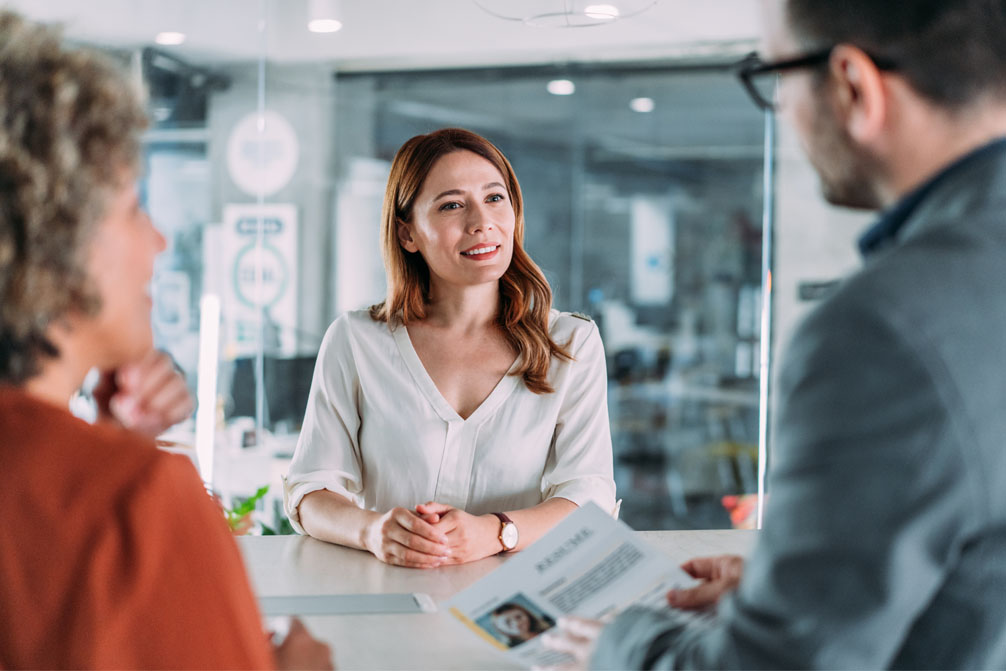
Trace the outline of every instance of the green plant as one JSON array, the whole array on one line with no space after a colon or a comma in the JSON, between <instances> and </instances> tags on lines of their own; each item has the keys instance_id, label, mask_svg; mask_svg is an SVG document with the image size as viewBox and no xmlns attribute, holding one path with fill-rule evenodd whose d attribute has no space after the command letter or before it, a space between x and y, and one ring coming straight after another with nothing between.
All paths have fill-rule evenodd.
<instances>
[{"instance_id":1,"label":"green plant","mask_svg":"<svg viewBox=\"0 0 1006 671\"><path fill-rule=\"evenodd\" d=\"M269 489L269 485L264 485L257 490L254 495L242 500L231 508L225 508L224 513L231 531L236 531L244 524L246 519L255 509L257 502L263 498Z\"/></svg>"}]
</instances>

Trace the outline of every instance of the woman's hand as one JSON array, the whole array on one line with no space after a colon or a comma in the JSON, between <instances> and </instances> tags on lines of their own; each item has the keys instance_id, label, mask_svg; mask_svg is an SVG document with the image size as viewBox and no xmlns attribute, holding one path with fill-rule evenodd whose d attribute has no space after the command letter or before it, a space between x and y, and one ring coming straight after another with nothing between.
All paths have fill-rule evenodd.
<instances>
[{"instance_id":1,"label":"woman's hand","mask_svg":"<svg viewBox=\"0 0 1006 671\"><path fill-rule=\"evenodd\" d=\"M273 647L277 668L281 670L312 669L323 671L330 671L334 669L330 647L323 642L314 638L298 618L293 618L290 625L289 631L281 644Z\"/></svg>"},{"instance_id":2,"label":"woman's hand","mask_svg":"<svg viewBox=\"0 0 1006 671\"><path fill-rule=\"evenodd\" d=\"M99 421L113 421L127 428L151 437L155 437L177 423L187 418L194 410L194 402L183 377L175 367L169 355L157 350L151 350L141 359L114 371L105 372L93 392L98 408Z\"/></svg>"},{"instance_id":3,"label":"woman's hand","mask_svg":"<svg viewBox=\"0 0 1006 671\"><path fill-rule=\"evenodd\" d=\"M731 555L695 558L683 564L681 568L692 577L704 581L697 586L689 589L672 590L666 595L670 606L684 610L701 610L715 605L726 594L735 590L739 584L743 573L744 561L742 557Z\"/></svg>"},{"instance_id":4,"label":"woman's hand","mask_svg":"<svg viewBox=\"0 0 1006 671\"><path fill-rule=\"evenodd\" d=\"M445 535L451 554L447 563L463 563L473 561L499 553L503 549L499 539L500 521L492 514L479 516L472 515L460 509L434 502L417 505L416 512L426 522L432 521L432 528Z\"/></svg>"},{"instance_id":5,"label":"woman's hand","mask_svg":"<svg viewBox=\"0 0 1006 671\"><path fill-rule=\"evenodd\" d=\"M453 559L446 532L438 528L421 518L417 513L398 506L378 518L366 528L364 535L364 546L379 559L389 564L417 568L433 568L449 562Z\"/></svg>"}]
</instances>

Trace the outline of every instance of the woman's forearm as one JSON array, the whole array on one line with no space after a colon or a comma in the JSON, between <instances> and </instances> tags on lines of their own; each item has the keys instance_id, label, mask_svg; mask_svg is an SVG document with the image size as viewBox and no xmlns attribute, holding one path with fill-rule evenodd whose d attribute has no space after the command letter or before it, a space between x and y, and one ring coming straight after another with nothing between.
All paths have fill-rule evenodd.
<instances>
[{"instance_id":1,"label":"woman's forearm","mask_svg":"<svg viewBox=\"0 0 1006 671\"><path fill-rule=\"evenodd\" d=\"M299 506L300 523L307 533L317 539L341 545L370 551L367 536L369 528L381 517L380 513L362 509L343 496L327 490L319 490L305 495Z\"/></svg>"},{"instance_id":2,"label":"woman's forearm","mask_svg":"<svg viewBox=\"0 0 1006 671\"><path fill-rule=\"evenodd\" d=\"M530 508L513 511L502 511L511 518L517 527L519 535L516 551L523 549L544 535L562 519L578 508L577 504L567 499L560 497L554 497Z\"/></svg>"}]
</instances>

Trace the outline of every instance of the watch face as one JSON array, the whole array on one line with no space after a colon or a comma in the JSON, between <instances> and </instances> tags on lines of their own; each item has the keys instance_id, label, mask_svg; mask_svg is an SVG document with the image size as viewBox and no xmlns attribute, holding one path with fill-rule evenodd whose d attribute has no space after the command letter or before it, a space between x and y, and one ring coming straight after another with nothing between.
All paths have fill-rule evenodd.
<instances>
[{"instance_id":1,"label":"watch face","mask_svg":"<svg viewBox=\"0 0 1006 671\"><path fill-rule=\"evenodd\" d=\"M512 523L504 524L500 535L502 543L507 550L512 549L517 546L518 538L518 531L516 525Z\"/></svg>"}]
</instances>

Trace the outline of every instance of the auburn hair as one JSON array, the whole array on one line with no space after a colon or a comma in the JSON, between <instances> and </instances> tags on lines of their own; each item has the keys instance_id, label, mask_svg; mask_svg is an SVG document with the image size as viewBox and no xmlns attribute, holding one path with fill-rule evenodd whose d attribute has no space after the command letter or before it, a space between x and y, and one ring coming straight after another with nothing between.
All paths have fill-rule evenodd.
<instances>
[{"instance_id":1,"label":"auburn hair","mask_svg":"<svg viewBox=\"0 0 1006 671\"><path fill-rule=\"evenodd\" d=\"M377 321L406 324L425 318L430 296L430 274L428 266L419 252L407 252L400 244L397 231L399 222L409 222L413 214L413 206L432 167L442 156L459 151L469 151L489 161L503 176L515 216L512 261L499 282L500 308L497 320L507 342L519 355L521 361L511 375L520 376L530 391L541 394L554 391L547 379L552 356L569 361L573 359L566 347L555 342L550 336L548 322L552 301L552 291L543 273L523 248L524 222L521 190L511 164L497 147L483 137L465 129L447 128L409 139L399 150L393 160L383 203L382 214L381 244L388 284L386 300L370 308L370 316Z\"/></svg>"}]
</instances>

